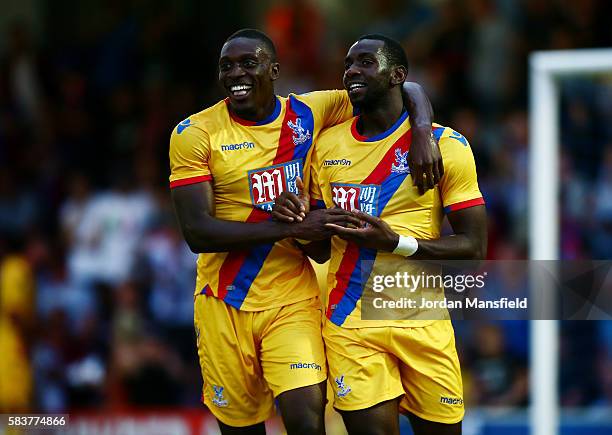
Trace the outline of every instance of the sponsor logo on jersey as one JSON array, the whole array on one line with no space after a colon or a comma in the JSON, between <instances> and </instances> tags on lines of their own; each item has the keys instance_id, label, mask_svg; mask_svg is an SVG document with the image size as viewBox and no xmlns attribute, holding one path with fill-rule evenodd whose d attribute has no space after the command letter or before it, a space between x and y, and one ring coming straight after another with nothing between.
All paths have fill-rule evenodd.
<instances>
[{"instance_id":1,"label":"sponsor logo on jersey","mask_svg":"<svg viewBox=\"0 0 612 435\"><path fill-rule=\"evenodd\" d=\"M328 159L323 161L323 166L350 166L352 162L350 161L352 160L344 159Z\"/></svg>"},{"instance_id":2,"label":"sponsor logo on jersey","mask_svg":"<svg viewBox=\"0 0 612 435\"><path fill-rule=\"evenodd\" d=\"M341 377L336 377L335 380L336 385L337 389L337 393L336 391L337 396L341 398L346 396L352 391L350 387L345 384L344 379L344 375L339 376Z\"/></svg>"},{"instance_id":3,"label":"sponsor logo on jersey","mask_svg":"<svg viewBox=\"0 0 612 435\"><path fill-rule=\"evenodd\" d=\"M441 396L440 401L441 404L452 405L463 405L463 399L461 398L447 397Z\"/></svg>"},{"instance_id":4,"label":"sponsor logo on jersey","mask_svg":"<svg viewBox=\"0 0 612 435\"><path fill-rule=\"evenodd\" d=\"M245 141L245 142L234 144L222 144L221 147L221 151L233 151L245 149L251 149L255 148L255 144L253 142L249 142Z\"/></svg>"},{"instance_id":5,"label":"sponsor logo on jersey","mask_svg":"<svg viewBox=\"0 0 612 435\"><path fill-rule=\"evenodd\" d=\"M300 362L296 363L291 363L289 368L293 370L298 369L314 369L320 371L322 370L322 368L319 364L313 363L307 363Z\"/></svg>"},{"instance_id":6,"label":"sponsor logo on jersey","mask_svg":"<svg viewBox=\"0 0 612 435\"><path fill-rule=\"evenodd\" d=\"M378 202L380 191L380 185L374 185L345 184L337 183L331 183L332 195L333 200L336 205L341 208L350 211L357 209L365 213L376 216L378 211Z\"/></svg>"},{"instance_id":7,"label":"sponsor logo on jersey","mask_svg":"<svg viewBox=\"0 0 612 435\"><path fill-rule=\"evenodd\" d=\"M223 394L224 388L223 386L213 385L212 385L214 396L212 399L213 404L218 407L226 407L229 405L228 401L224 398Z\"/></svg>"},{"instance_id":8,"label":"sponsor logo on jersey","mask_svg":"<svg viewBox=\"0 0 612 435\"><path fill-rule=\"evenodd\" d=\"M298 194L296 183L297 176L303 178L303 164L301 159L298 159L277 165L248 171L248 176L250 193L253 205L266 211L271 211L275 198L285 191L287 191Z\"/></svg>"}]
</instances>

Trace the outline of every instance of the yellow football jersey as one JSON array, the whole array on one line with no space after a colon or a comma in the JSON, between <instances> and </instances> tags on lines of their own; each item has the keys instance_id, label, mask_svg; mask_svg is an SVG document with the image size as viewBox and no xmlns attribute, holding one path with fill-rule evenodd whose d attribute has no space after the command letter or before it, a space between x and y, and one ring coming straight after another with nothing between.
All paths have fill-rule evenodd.
<instances>
[{"instance_id":1,"label":"yellow football jersey","mask_svg":"<svg viewBox=\"0 0 612 435\"><path fill-rule=\"evenodd\" d=\"M346 91L319 91L306 94L277 97L276 108L269 118L256 123L240 119L229 111L227 99L182 121L172 132L170 143L170 188L206 181L212 181L215 195L216 218L244 222L258 222L269 219L275 197L285 190L297 193L296 177L302 176L310 161L312 144L322 130L352 117L353 111ZM263 244L249 250L218 253L203 253L199 255L196 287L195 292L220 298L230 305L242 310L257 311L286 305L317 296L318 288L313 269L301 251L288 239L271 244Z\"/></svg>"},{"instance_id":2,"label":"yellow football jersey","mask_svg":"<svg viewBox=\"0 0 612 435\"><path fill-rule=\"evenodd\" d=\"M313 153L309 184L312 204L327 208L338 206L348 210L358 209L369 214L381 217L397 233L422 239L439 239L444 213L485 203L478 187L474 158L467 140L460 134L449 128L434 124L433 133L439 141L445 172L437 188L420 195L417 188L413 186L407 161L411 140L411 133L408 115L406 111L388 131L369 138L360 135L356 128L358 117L326 130L317 141ZM362 276L369 276L368 271L361 270L368 264L375 265L394 254L359 247L338 237L333 237L331 258L328 276L328 294L326 315L333 323L346 327L426 325L434 321L410 320L361 320L361 300L363 292Z\"/></svg>"}]
</instances>

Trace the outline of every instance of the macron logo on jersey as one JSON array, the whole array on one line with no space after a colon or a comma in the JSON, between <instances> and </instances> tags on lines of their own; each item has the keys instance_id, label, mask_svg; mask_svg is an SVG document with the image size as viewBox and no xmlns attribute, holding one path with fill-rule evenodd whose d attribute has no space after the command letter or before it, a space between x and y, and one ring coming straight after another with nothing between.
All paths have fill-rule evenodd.
<instances>
[{"instance_id":1,"label":"macron logo on jersey","mask_svg":"<svg viewBox=\"0 0 612 435\"><path fill-rule=\"evenodd\" d=\"M336 183L331 183L333 202L339 207L345 210L351 211L357 209L370 215L377 216L378 208L378 202L380 191L380 185L374 185L344 184Z\"/></svg>"},{"instance_id":2,"label":"macron logo on jersey","mask_svg":"<svg viewBox=\"0 0 612 435\"><path fill-rule=\"evenodd\" d=\"M252 149L256 146L253 142L249 142L245 141L245 142L235 144L231 144L221 145L221 151L232 151L244 149Z\"/></svg>"},{"instance_id":3,"label":"macron logo on jersey","mask_svg":"<svg viewBox=\"0 0 612 435\"><path fill-rule=\"evenodd\" d=\"M351 160L345 159L327 159L323 161L323 165L324 167L329 166L349 166L352 164Z\"/></svg>"}]
</instances>

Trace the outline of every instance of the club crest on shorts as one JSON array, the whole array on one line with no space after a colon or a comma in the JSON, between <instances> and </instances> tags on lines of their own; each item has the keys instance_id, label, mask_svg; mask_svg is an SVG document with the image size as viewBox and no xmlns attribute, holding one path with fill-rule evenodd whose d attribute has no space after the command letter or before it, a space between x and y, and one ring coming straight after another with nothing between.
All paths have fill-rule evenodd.
<instances>
[{"instance_id":1,"label":"club crest on shorts","mask_svg":"<svg viewBox=\"0 0 612 435\"><path fill-rule=\"evenodd\" d=\"M228 402L223 396L224 386L213 385L212 386L214 393L214 397L212 398L212 402L215 406L220 407L227 407L229 403Z\"/></svg>"},{"instance_id":2,"label":"club crest on shorts","mask_svg":"<svg viewBox=\"0 0 612 435\"><path fill-rule=\"evenodd\" d=\"M337 396L341 398L346 396L347 395L352 391L351 388L344 383L344 375L339 376L341 377L337 377L336 376L335 381L337 388L337 393L336 391Z\"/></svg>"},{"instance_id":3,"label":"club crest on shorts","mask_svg":"<svg viewBox=\"0 0 612 435\"><path fill-rule=\"evenodd\" d=\"M302 126L302 122L300 118L295 119L295 123L290 120L287 122L287 126L291 129L293 133L292 140L295 145L300 145L304 143L310 139L311 135L309 131Z\"/></svg>"},{"instance_id":4,"label":"club crest on shorts","mask_svg":"<svg viewBox=\"0 0 612 435\"><path fill-rule=\"evenodd\" d=\"M409 151L402 153L401 148L395 148L395 163L392 164L391 172L403 174L410 174L410 169L408 165L408 157Z\"/></svg>"},{"instance_id":5,"label":"club crest on shorts","mask_svg":"<svg viewBox=\"0 0 612 435\"><path fill-rule=\"evenodd\" d=\"M298 176L303 178L303 164L302 159L298 159L276 165L248 171L249 186L252 203L255 206L265 211L270 212L274 204L275 198L285 191L287 191L298 194L296 179Z\"/></svg>"},{"instance_id":6,"label":"club crest on shorts","mask_svg":"<svg viewBox=\"0 0 612 435\"><path fill-rule=\"evenodd\" d=\"M345 210L351 211L357 209L370 215L377 216L378 210L378 202L380 191L380 185L365 185L353 184L331 183L333 202L339 207Z\"/></svg>"}]
</instances>

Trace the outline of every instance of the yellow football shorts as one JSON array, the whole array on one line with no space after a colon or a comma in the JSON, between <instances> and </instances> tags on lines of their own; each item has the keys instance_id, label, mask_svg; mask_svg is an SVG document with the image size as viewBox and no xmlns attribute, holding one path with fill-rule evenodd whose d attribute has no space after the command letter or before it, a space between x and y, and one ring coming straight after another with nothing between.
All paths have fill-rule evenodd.
<instances>
[{"instance_id":1,"label":"yellow football shorts","mask_svg":"<svg viewBox=\"0 0 612 435\"><path fill-rule=\"evenodd\" d=\"M327 379L327 371L321 327L321 304L317 297L278 308L256 312L240 311L213 297L201 295L195 297L194 318L200 364L204 382L202 399L215 417L227 425L241 427L259 423L274 415L274 398L286 391L317 384Z\"/></svg>"},{"instance_id":2,"label":"yellow football shorts","mask_svg":"<svg viewBox=\"0 0 612 435\"><path fill-rule=\"evenodd\" d=\"M331 384L334 389L334 407L341 411L361 410L400 396L400 412L409 412L425 420L441 423L452 424L461 421L464 415L463 390L459 361L455 346L454 330L450 321L441 320L424 327L403 328L399 327L343 328L326 320L323 330Z\"/></svg>"}]
</instances>

